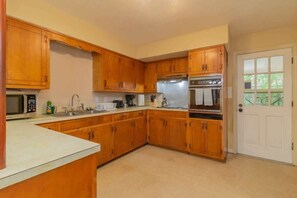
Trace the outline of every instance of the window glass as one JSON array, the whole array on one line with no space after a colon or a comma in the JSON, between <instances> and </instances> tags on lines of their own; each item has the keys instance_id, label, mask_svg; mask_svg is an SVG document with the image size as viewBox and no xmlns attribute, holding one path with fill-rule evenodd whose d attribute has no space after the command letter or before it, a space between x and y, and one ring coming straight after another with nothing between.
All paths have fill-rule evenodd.
<instances>
[{"instance_id":1,"label":"window glass","mask_svg":"<svg viewBox=\"0 0 297 198\"><path fill-rule=\"evenodd\" d=\"M252 74L255 72L255 68L254 61L255 63L254 59L249 59L251 60L244 60L244 74Z\"/></svg>"}]
</instances>

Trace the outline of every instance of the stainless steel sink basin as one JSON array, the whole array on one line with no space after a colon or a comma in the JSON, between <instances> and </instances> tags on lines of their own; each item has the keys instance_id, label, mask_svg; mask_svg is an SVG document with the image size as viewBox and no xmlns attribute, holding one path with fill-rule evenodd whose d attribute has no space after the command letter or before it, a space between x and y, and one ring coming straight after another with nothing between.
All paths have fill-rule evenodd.
<instances>
[{"instance_id":1,"label":"stainless steel sink basin","mask_svg":"<svg viewBox=\"0 0 297 198\"><path fill-rule=\"evenodd\" d=\"M105 110L85 110L81 111L70 111L66 113L67 112L58 112L52 115L55 117L66 117L77 116L82 115L97 114L105 112L108 112Z\"/></svg>"}]
</instances>

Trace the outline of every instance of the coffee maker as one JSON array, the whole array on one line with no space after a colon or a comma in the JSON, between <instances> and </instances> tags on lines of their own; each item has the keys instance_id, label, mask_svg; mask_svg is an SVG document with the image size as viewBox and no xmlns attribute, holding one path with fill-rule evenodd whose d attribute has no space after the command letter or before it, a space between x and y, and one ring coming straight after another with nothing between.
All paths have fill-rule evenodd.
<instances>
[{"instance_id":1,"label":"coffee maker","mask_svg":"<svg viewBox=\"0 0 297 198\"><path fill-rule=\"evenodd\" d=\"M127 106L129 107L136 106L135 102L134 101L134 100L136 96L134 95L128 95L124 96L126 97Z\"/></svg>"}]
</instances>

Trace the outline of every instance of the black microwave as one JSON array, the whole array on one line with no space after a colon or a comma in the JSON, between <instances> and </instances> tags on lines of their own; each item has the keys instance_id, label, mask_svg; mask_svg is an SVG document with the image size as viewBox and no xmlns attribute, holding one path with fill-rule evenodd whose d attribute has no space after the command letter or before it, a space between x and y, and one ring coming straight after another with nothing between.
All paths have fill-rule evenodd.
<instances>
[{"instance_id":1,"label":"black microwave","mask_svg":"<svg viewBox=\"0 0 297 198\"><path fill-rule=\"evenodd\" d=\"M19 119L34 117L36 114L36 108L37 98L36 94L32 93L26 93L21 91L17 91L7 90L6 93L6 120Z\"/></svg>"}]
</instances>

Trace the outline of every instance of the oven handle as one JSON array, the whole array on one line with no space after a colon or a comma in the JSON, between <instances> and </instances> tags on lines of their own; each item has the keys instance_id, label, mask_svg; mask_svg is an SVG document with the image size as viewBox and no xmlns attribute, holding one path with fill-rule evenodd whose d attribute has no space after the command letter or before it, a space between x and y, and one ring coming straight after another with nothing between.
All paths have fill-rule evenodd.
<instances>
[{"instance_id":1,"label":"oven handle","mask_svg":"<svg viewBox=\"0 0 297 198\"><path fill-rule=\"evenodd\" d=\"M221 85L220 87L215 86L217 87L207 86L199 86L195 87L189 87L189 90L194 90L198 88L208 88L217 89L221 90L222 89Z\"/></svg>"},{"instance_id":2,"label":"oven handle","mask_svg":"<svg viewBox=\"0 0 297 198\"><path fill-rule=\"evenodd\" d=\"M27 113L28 108L27 107L27 102L28 104L27 99L27 95L23 95L23 102L24 106L23 104L24 108L23 112L24 111L23 113Z\"/></svg>"}]
</instances>

